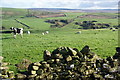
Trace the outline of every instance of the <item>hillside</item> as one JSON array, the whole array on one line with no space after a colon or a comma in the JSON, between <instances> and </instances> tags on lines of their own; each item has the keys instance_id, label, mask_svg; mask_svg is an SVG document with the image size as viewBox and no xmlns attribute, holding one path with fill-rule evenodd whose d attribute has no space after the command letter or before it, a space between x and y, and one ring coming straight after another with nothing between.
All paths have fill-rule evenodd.
<instances>
[{"instance_id":1,"label":"hillside","mask_svg":"<svg viewBox=\"0 0 120 80\"><path fill-rule=\"evenodd\" d=\"M39 10L26 9L14 8L2 8L2 17L3 19L10 18L18 18L29 17L43 15L54 14L54 12L45 11Z\"/></svg>"},{"instance_id":2,"label":"hillside","mask_svg":"<svg viewBox=\"0 0 120 80\"><path fill-rule=\"evenodd\" d=\"M2 8L2 17L3 19L10 18L16 18L25 16L27 14L27 10L25 9L13 8Z\"/></svg>"},{"instance_id":3,"label":"hillside","mask_svg":"<svg viewBox=\"0 0 120 80\"><path fill-rule=\"evenodd\" d=\"M67 16L57 17L53 17L37 18L34 16L30 16L31 13L34 13L30 11L32 10L21 9L3 8L3 13L5 13L1 16L4 16L2 20L2 26L4 29L0 31L3 31L4 32L0 41L2 41L2 55L4 58L4 60L2 61L8 62L12 65L9 65L10 69L11 70L17 71L16 67L14 65L20 62L23 58L26 59L30 60L33 62L35 62L43 60L43 51L45 50L49 50L50 52L57 47L63 46L74 47L78 48L79 50L82 49L83 46L88 45L90 46L92 51L96 53L103 58L105 58L114 54L115 52L115 47L116 47L119 45L117 44L118 40L118 32L117 28L115 31L108 29L111 27L118 25L118 19L116 18L112 18L110 19L106 17L107 16L113 16L113 17L117 15L116 13L97 13L73 12L75 10L73 10L70 12L60 12L61 13L65 14ZM77 22L77 23L81 23L84 21L91 22L90 21L94 20L98 21L94 23L109 24L110 22L110 27L106 29L88 29L84 30L82 26L74 24ZM24 28L24 32L23 37L22 39L18 34L16 39L13 38L13 34L9 33L5 33L6 31L10 31L9 27L14 27L19 28L23 27ZM37 10L34 14L45 15L49 15L53 14L58 13L58 12L53 12ZM63 25L63 22L66 24L62 27L56 27L52 28L49 26L58 24ZM25 24L26 25L30 26L30 28L28 28L21 24L17 22L18 21ZM95 15L91 17L93 18L85 17L81 18L81 16L83 16L87 15L91 16L92 15L90 14ZM49 31L49 34L42 35L42 33L45 33L45 31ZM49 23L45 22L48 21L54 21L52 22L56 24ZM98 18L98 16L105 16L104 18ZM70 21L68 20L72 21L71 22L67 24L64 22ZM30 35L26 32L29 31L32 33ZM82 32L78 34L77 35L78 32ZM29 14L28 16L28 12L29 10ZM97 17L94 16L97 15Z\"/></svg>"},{"instance_id":4,"label":"hillside","mask_svg":"<svg viewBox=\"0 0 120 80\"><path fill-rule=\"evenodd\" d=\"M75 9L61 8L30 8L28 9L35 10L47 11L60 12L82 12L95 13L93 12L102 13L117 13L119 11L116 9Z\"/></svg>"}]
</instances>

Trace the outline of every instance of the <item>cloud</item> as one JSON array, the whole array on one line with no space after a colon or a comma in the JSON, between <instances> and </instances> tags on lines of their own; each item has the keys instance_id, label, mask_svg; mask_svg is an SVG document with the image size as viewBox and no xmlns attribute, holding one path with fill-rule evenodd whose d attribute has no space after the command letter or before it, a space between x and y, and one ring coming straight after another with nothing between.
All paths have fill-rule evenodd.
<instances>
[{"instance_id":1,"label":"cloud","mask_svg":"<svg viewBox=\"0 0 120 80\"><path fill-rule=\"evenodd\" d=\"M30 7L31 5L34 1L32 0L26 1L28 0L2 0L1 3L1 7L10 7L21 8Z\"/></svg>"},{"instance_id":2,"label":"cloud","mask_svg":"<svg viewBox=\"0 0 120 80\"><path fill-rule=\"evenodd\" d=\"M50 8L75 8L75 7L78 3L77 4L77 0L73 1L65 0L66 1L56 0L57 1L53 0L46 1L42 0L41 2L38 1L40 0L38 0L37 4L36 1L33 5L34 7L43 8L41 7Z\"/></svg>"},{"instance_id":3,"label":"cloud","mask_svg":"<svg viewBox=\"0 0 120 80\"><path fill-rule=\"evenodd\" d=\"M79 0L51 0L45 1L47 0L41 0L39 3L39 0L36 0L38 1L34 3L34 7L38 7L39 8L43 7L48 8L71 8L82 9L80 8L85 9L91 9L89 8L94 9L96 8L99 9L97 8L101 9L101 8L103 9L112 8L110 9L114 8L112 9L117 8L117 6L118 0L113 0L115 1L111 0L99 0L101 1L95 0L83 0L85 1L81 0L83 1Z\"/></svg>"},{"instance_id":4,"label":"cloud","mask_svg":"<svg viewBox=\"0 0 120 80\"><path fill-rule=\"evenodd\" d=\"M81 8L89 8L94 6L96 4L93 2L84 2L80 3L78 7Z\"/></svg>"},{"instance_id":5,"label":"cloud","mask_svg":"<svg viewBox=\"0 0 120 80\"><path fill-rule=\"evenodd\" d=\"M95 0L2 0L2 6L0 7L8 7L23 8L69 8L82 9L80 8L85 9L90 9L101 8L99 9L106 8L117 8L117 4L119 0L113 0L115 1L111 0L99 0L101 1Z\"/></svg>"},{"instance_id":6,"label":"cloud","mask_svg":"<svg viewBox=\"0 0 120 80\"><path fill-rule=\"evenodd\" d=\"M102 2L98 4L97 5L97 6L104 7L113 7L119 4L116 2Z\"/></svg>"},{"instance_id":7,"label":"cloud","mask_svg":"<svg viewBox=\"0 0 120 80\"><path fill-rule=\"evenodd\" d=\"M118 7L118 2L117 1L115 2L111 0L112 1L96 1L94 0L94 2L91 2L86 0L86 2L80 3L79 8L88 9L117 9Z\"/></svg>"},{"instance_id":8,"label":"cloud","mask_svg":"<svg viewBox=\"0 0 120 80\"><path fill-rule=\"evenodd\" d=\"M103 2L98 3L97 2L96 7L100 7L104 9L104 8L109 9L117 9L118 7L118 2L110 1L109 2L105 1Z\"/></svg>"}]
</instances>

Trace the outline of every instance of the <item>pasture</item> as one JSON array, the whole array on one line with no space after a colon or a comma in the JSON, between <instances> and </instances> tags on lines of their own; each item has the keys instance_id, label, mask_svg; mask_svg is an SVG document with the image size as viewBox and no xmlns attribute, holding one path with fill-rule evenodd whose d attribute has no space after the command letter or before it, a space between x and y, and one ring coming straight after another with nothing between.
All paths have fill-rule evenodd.
<instances>
[{"instance_id":1,"label":"pasture","mask_svg":"<svg viewBox=\"0 0 120 80\"><path fill-rule=\"evenodd\" d=\"M43 60L43 51L46 50L52 51L58 47L62 46L66 46L74 48L78 48L80 50L86 45L90 46L92 52L96 53L97 54L103 58L114 55L115 51L115 47L119 46L118 45L118 31L112 31L108 29L99 29L95 30L91 29L87 30L78 29L78 27L81 27L74 24L76 21L91 20L91 19L85 19L87 18L81 19L82 18L77 18L72 22L61 28L50 28L51 23L46 23L45 20L54 19L71 19L77 17L75 16L79 16L87 14L88 13L64 13L68 15L67 17L61 17L43 18L41 19L32 17L30 18L18 18L16 19L30 26L30 29L29 29L24 26L16 22L14 19L10 18L6 18L2 20L2 26L3 26L7 29L3 31L9 31L9 28L12 27L24 27L24 31L23 38L21 38L18 34L16 39L14 39L12 34L10 33L4 33L2 34L2 38L0 41L2 41L2 55L4 58L4 60L2 61L8 62L11 64L10 67L11 70L17 71L14 65L18 63L23 59L27 59L32 61L33 62L37 62ZM111 23L111 26L116 25L117 25L117 19L92 19L94 20L105 23ZM48 30L49 32L49 34L42 35L42 32L44 32ZM32 31L31 32L31 34L29 36L27 33L28 30ZM81 31L81 34L74 34L79 31ZM109 15L113 15L115 14L111 14Z\"/></svg>"},{"instance_id":2,"label":"pasture","mask_svg":"<svg viewBox=\"0 0 120 80\"><path fill-rule=\"evenodd\" d=\"M92 50L92 52L94 52L101 56L103 58L113 55L114 55L115 51L115 47L117 47L118 46L117 41L118 43L117 35L117 31L113 32L109 30L82 30L82 33L80 34L75 34L76 31L79 31L77 30L65 30L53 29L55 30L50 30L50 33L45 35L43 35L40 33L33 33L29 35L28 34L24 34L24 37L22 38L19 36L17 36L17 39L12 38L12 35L10 34L3 34L3 49L2 56L6 57L5 58L4 61L6 62L10 62L13 70L14 65L21 61L23 59L28 59L34 62L37 61L39 61L43 59L43 51L46 50L52 51L58 47L63 46L67 46L75 48L82 49L85 45L89 45Z\"/></svg>"}]
</instances>

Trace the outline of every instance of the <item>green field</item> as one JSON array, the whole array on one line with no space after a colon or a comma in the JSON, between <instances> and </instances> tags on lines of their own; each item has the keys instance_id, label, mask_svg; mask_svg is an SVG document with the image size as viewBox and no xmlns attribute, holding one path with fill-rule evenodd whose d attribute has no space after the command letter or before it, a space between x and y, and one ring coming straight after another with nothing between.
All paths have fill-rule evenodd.
<instances>
[{"instance_id":1,"label":"green field","mask_svg":"<svg viewBox=\"0 0 120 80\"><path fill-rule=\"evenodd\" d=\"M12 70L16 71L16 69L14 65L18 63L23 59L27 59L32 61L33 62L39 61L43 60L43 51L46 50L52 51L58 47L63 46L71 47L73 48L77 48L80 50L86 45L90 46L92 52L96 53L97 54L103 58L114 55L115 53L115 47L119 46L118 45L118 31L112 31L108 29L101 29L95 30L91 29L87 30L78 29L80 26L73 24L77 21L79 22L85 20L92 20L92 19L88 19L84 18L84 19L77 18L71 23L61 28L50 28L51 23L47 23L44 21L51 19L71 19L76 17L77 16L84 15L88 13L72 13L68 12L70 13L64 13L68 15L65 17L60 17L44 18L40 18L42 19L32 17L28 18L27 17L23 18L19 18L19 17L16 19L30 26L30 29L28 29L24 26L18 23L13 19L15 18L6 18L2 20L2 26L3 26L7 29L4 31L8 31L10 27L24 27L24 37L22 38L18 35L16 39L14 39L12 34L10 33L3 33L2 36L2 55L4 58L4 60L3 61L11 63L10 68ZM116 25L117 25L117 19L95 19L93 20L97 20L100 23L111 23L111 26ZM42 32L45 32L47 29L49 32L49 34L43 35L42 36ZM32 31L31 32L31 34L29 35L25 32L28 30ZM74 34L79 31L83 32L80 34ZM108 14L111 15L117 15L115 14ZM99 13L95 13L93 14L97 14ZM100 13L99 15L101 15Z\"/></svg>"}]
</instances>

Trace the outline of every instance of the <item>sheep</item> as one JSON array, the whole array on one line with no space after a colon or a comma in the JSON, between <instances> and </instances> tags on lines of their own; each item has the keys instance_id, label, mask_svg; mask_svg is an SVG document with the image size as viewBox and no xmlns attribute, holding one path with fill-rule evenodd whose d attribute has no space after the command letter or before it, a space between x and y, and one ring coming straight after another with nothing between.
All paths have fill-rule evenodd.
<instances>
[{"instance_id":1,"label":"sheep","mask_svg":"<svg viewBox=\"0 0 120 80\"><path fill-rule=\"evenodd\" d=\"M112 31L116 31L116 29L114 28L112 28Z\"/></svg>"},{"instance_id":2,"label":"sheep","mask_svg":"<svg viewBox=\"0 0 120 80\"><path fill-rule=\"evenodd\" d=\"M42 32L42 35L48 34L50 32L48 31L44 31L46 32Z\"/></svg>"},{"instance_id":3,"label":"sheep","mask_svg":"<svg viewBox=\"0 0 120 80\"><path fill-rule=\"evenodd\" d=\"M50 31L46 31L41 34L43 35L50 33L48 32Z\"/></svg>"},{"instance_id":4,"label":"sheep","mask_svg":"<svg viewBox=\"0 0 120 80\"><path fill-rule=\"evenodd\" d=\"M42 35L45 35L45 33L42 33Z\"/></svg>"},{"instance_id":5,"label":"sheep","mask_svg":"<svg viewBox=\"0 0 120 80\"><path fill-rule=\"evenodd\" d=\"M116 31L116 28L109 28L111 29L109 30Z\"/></svg>"},{"instance_id":6,"label":"sheep","mask_svg":"<svg viewBox=\"0 0 120 80\"><path fill-rule=\"evenodd\" d=\"M12 30L14 38L16 38L16 35L19 34L20 34L22 38L23 36L23 28L17 28L11 27L10 29Z\"/></svg>"},{"instance_id":7,"label":"sheep","mask_svg":"<svg viewBox=\"0 0 120 80\"><path fill-rule=\"evenodd\" d=\"M30 31L27 31L27 34L30 34Z\"/></svg>"},{"instance_id":8,"label":"sheep","mask_svg":"<svg viewBox=\"0 0 120 80\"><path fill-rule=\"evenodd\" d=\"M81 34L81 31L77 31L79 32L76 32L76 34Z\"/></svg>"},{"instance_id":9,"label":"sheep","mask_svg":"<svg viewBox=\"0 0 120 80\"><path fill-rule=\"evenodd\" d=\"M45 34L48 34L49 32L50 31L46 31Z\"/></svg>"}]
</instances>

